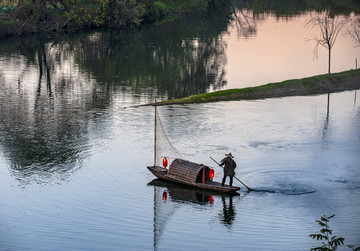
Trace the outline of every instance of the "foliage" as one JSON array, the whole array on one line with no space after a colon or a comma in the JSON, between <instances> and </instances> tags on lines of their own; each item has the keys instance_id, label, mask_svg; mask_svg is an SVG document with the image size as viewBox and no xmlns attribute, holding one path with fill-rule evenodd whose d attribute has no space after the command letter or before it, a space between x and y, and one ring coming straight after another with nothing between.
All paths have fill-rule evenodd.
<instances>
[{"instance_id":1,"label":"foliage","mask_svg":"<svg viewBox=\"0 0 360 251\"><path fill-rule=\"evenodd\" d=\"M316 220L320 227L322 227L319 234L310 234L309 237L310 237L317 240L326 240L321 243L324 244L320 247L311 248L311 250L318 251L328 251L336 250L339 246L344 245L344 238L340 237L332 236L333 231L329 228L328 224L329 220L335 216L336 215L332 215L328 217L325 215L320 218L320 220Z\"/></svg>"},{"instance_id":2,"label":"foliage","mask_svg":"<svg viewBox=\"0 0 360 251\"><path fill-rule=\"evenodd\" d=\"M172 15L176 15L180 13L199 13L204 12L208 9L209 5L208 4L209 0L160 0L162 1L156 0L157 1L149 1L146 5L146 9L145 18L148 20L159 20L167 16Z\"/></svg>"},{"instance_id":3,"label":"foliage","mask_svg":"<svg viewBox=\"0 0 360 251\"><path fill-rule=\"evenodd\" d=\"M142 17L146 8L143 4L139 4L136 0L108 0L106 7L105 15L107 18L105 23L110 27L123 27L128 26L133 24L138 25L142 21Z\"/></svg>"},{"instance_id":4,"label":"foliage","mask_svg":"<svg viewBox=\"0 0 360 251\"><path fill-rule=\"evenodd\" d=\"M170 7L164 3L160 1L154 1L152 5L147 7L147 16L146 16L148 20L158 20L167 13L171 11Z\"/></svg>"},{"instance_id":5,"label":"foliage","mask_svg":"<svg viewBox=\"0 0 360 251\"><path fill-rule=\"evenodd\" d=\"M355 249L353 245L346 245L354 251L360 251L360 246L356 248Z\"/></svg>"},{"instance_id":6,"label":"foliage","mask_svg":"<svg viewBox=\"0 0 360 251\"><path fill-rule=\"evenodd\" d=\"M10 19L5 17L0 17L0 37L2 36L4 37L10 34L12 34L13 31L16 30L16 25L17 27L16 21L14 19Z\"/></svg>"},{"instance_id":7,"label":"foliage","mask_svg":"<svg viewBox=\"0 0 360 251\"><path fill-rule=\"evenodd\" d=\"M360 13L360 4L358 0L344 0L340 1L330 0L322 1L324 0L314 0L310 1L306 0L259 0L255 1L251 0L233 0L236 5L245 5L247 9L252 9L255 14L267 12L271 11L275 13L276 16L292 16L297 14L301 12L313 10L320 12L326 10L330 11L331 13L336 14L348 15L354 12L356 13Z\"/></svg>"},{"instance_id":8,"label":"foliage","mask_svg":"<svg viewBox=\"0 0 360 251\"><path fill-rule=\"evenodd\" d=\"M0 14L12 19L17 22L16 27L13 31L14 34L18 34L34 32L38 31L43 32L65 30L70 31L88 27L115 27L119 28L124 27L135 26L143 22L160 22L176 19L179 15L190 14L196 15L205 13L213 17L211 11L222 9L227 9L224 6L231 8L243 8L253 10L254 15L265 12L274 12L276 16L289 16L296 15L301 12L311 10L322 11L327 10L333 16L340 14L350 15L350 13L360 13L360 3L358 0L330 1L316 0L312 1L302 0L259 0L255 1L251 0L191 0L1 0L0 7Z\"/></svg>"},{"instance_id":9,"label":"foliage","mask_svg":"<svg viewBox=\"0 0 360 251\"><path fill-rule=\"evenodd\" d=\"M15 7L11 6L0 6L0 14L9 13L13 11Z\"/></svg>"},{"instance_id":10,"label":"foliage","mask_svg":"<svg viewBox=\"0 0 360 251\"><path fill-rule=\"evenodd\" d=\"M331 230L328 224L330 219L334 217L335 215L328 216L324 215L322 216L321 216L320 220L316 220L316 221L321 228L319 234L312 234L308 235L313 239L320 240L325 240L322 242L322 246L318 247L312 248L309 250L318 251L330 251L337 250L337 248L344 244L345 239L342 237L332 236L333 230ZM347 246L355 251L359 251L360 247L354 248L351 244Z\"/></svg>"},{"instance_id":11,"label":"foliage","mask_svg":"<svg viewBox=\"0 0 360 251\"><path fill-rule=\"evenodd\" d=\"M77 26L95 26L97 27L101 26L116 27L123 27L128 26L133 24L137 25L141 22L144 11L144 6L140 4L135 0L85 0L80 2L73 8L69 9L68 16L69 20L73 20Z\"/></svg>"},{"instance_id":12,"label":"foliage","mask_svg":"<svg viewBox=\"0 0 360 251\"><path fill-rule=\"evenodd\" d=\"M18 22L17 33L26 33L38 31L63 30L70 30L79 29L87 27L114 27L119 28L139 25L143 20L147 21L151 21L163 19L178 13L196 13L200 11L205 12L208 6L208 0L164 0L160 1L150 0L20 0L16 1L4 0L0 6L0 13L7 13L12 18Z\"/></svg>"},{"instance_id":13,"label":"foliage","mask_svg":"<svg viewBox=\"0 0 360 251\"><path fill-rule=\"evenodd\" d=\"M0 3L0 13L6 13L12 11L13 11L16 6L16 2L11 0L1 0Z\"/></svg>"},{"instance_id":14,"label":"foliage","mask_svg":"<svg viewBox=\"0 0 360 251\"><path fill-rule=\"evenodd\" d=\"M104 23L104 4L103 4L99 1L97 1L87 0L79 2L76 6L76 7L70 9L67 13L68 19L74 21L76 25L82 27L80 26L86 25L90 27L93 25L98 26Z\"/></svg>"}]
</instances>

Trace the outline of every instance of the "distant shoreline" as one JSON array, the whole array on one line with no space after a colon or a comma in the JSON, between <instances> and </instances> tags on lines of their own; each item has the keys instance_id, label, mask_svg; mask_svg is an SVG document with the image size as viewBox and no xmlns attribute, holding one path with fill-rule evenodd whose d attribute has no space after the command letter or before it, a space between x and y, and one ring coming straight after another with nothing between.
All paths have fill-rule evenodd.
<instances>
[{"instance_id":1,"label":"distant shoreline","mask_svg":"<svg viewBox=\"0 0 360 251\"><path fill-rule=\"evenodd\" d=\"M232 89L194 95L187 97L162 101L156 103L156 105L187 104L196 103L203 103L223 101L244 100L248 100L294 96L300 96L313 95L338 92L349 90L355 90L360 89L360 69L355 70L351 70L338 73L320 75L301 79L295 79L253 87L237 89Z\"/></svg>"}]
</instances>

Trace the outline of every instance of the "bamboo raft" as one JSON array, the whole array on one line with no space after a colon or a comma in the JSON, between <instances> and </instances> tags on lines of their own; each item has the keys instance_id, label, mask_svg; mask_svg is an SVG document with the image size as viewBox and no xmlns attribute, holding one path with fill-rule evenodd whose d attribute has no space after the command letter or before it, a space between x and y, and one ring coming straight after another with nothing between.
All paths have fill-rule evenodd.
<instances>
[{"instance_id":1,"label":"bamboo raft","mask_svg":"<svg viewBox=\"0 0 360 251\"><path fill-rule=\"evenodd\" d=\"M206 175L206 170L204 170L205 166L192 162L185 160L179 159L175 159L170 165L168 169L158 166L148 166L149 171L153 174L160 179L169 181L198 188L220 192L228 193L232 193L240 190L240 187L226 185L222 186L221 183L213 181Z\"/></svg>"}]
</instances>

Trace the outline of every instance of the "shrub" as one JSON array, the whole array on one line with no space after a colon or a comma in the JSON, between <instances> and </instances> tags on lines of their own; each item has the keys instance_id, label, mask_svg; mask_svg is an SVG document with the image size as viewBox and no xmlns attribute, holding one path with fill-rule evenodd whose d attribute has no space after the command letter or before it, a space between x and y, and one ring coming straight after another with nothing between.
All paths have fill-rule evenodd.
<instances>
[{"instance_id":1,"label":"shrub","mask_svg":"<svg viewBox=\"0 0 360 251\"><path fill-rule=\"evenodd\" d=\"M344 243L345 239L342 237L332 236L332 234L333 230L331 230L328 224L329 220L335 216L336 215L332 215L328 217L324 215L319 219L321 220L316 220L316 221L320 227L322 227L319 234L310 234L309 237L313 238L311 239L323 240L322 245L322 246L309 249L312 251L332 251L337 250L338 247L345 244ZM348 247L353 249L353 251L359 251L360 247L358 247L354 249L352 245L348 245Z\"/></svg>"}]
</instances>

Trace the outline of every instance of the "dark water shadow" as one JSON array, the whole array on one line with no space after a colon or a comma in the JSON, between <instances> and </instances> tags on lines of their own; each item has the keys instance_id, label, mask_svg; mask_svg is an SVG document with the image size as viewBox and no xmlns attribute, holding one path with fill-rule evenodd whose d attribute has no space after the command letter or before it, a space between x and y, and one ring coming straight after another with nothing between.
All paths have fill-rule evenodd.
<instances>
[{"instance_id":1,"label":"dark water shadow","mask_svg":"<svg viewBox=\"0 0 360 251\"><path fill-rule=\"evenodd\" d=\"M214 202L214 196L219 197L235 197L241 195L238 193L226 194L228 193L220 193L215 191L211 191L207 190L194 188L187 186L182 185L171 182L165 181L159 179L155 179L148 183L149 186L153 186L165 188L167 189L168 196L170 196L173 201L184 202L188 203L188 202L197 204L201 204L201 205Z\"/></svg>"},{"instance_id":2,"label":"dark water shadow","mask_svg":"<svg viewBox=\"0 0 360 251\"><path fill-rule=\"evenodd\" d=\"M276 188L261 187L257 188L253 188L253 191L250 192L270 193L277 193L287 195L298 195L315 193L318 190L311 188L306 188L304 187L303 189L299 188L296 189L292 188Z\"/></svg>"}]
</instances>

